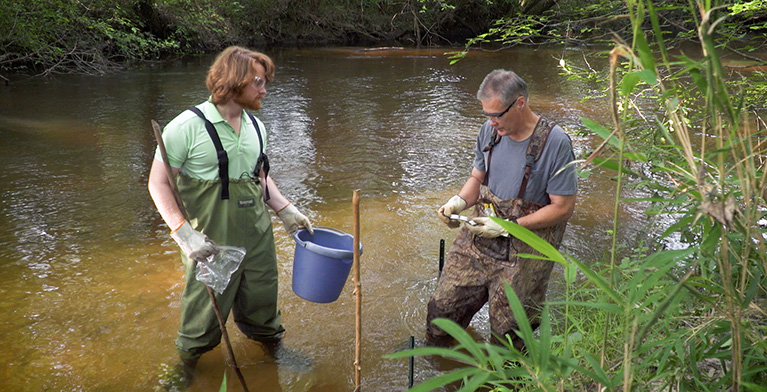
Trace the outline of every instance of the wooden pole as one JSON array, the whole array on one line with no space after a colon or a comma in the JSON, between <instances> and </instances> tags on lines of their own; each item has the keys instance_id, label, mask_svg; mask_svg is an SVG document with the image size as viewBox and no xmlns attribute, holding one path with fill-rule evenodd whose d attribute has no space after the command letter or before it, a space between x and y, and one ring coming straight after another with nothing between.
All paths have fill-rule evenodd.
<instances>
[{"instance_id":1,"label":"wooden pole","mask_svg":"<svg viewBox=\"0 0 767 392\"><path fill-rule=\"evenodd\" d=\"M360 392L361 380L360 374L361 370L361 310L362 298L360 276L360 237L359 212L360 190L355 190L353 194L353 235L354 239L353 244L353 277L355 288L355 302L356 306L355 319L355 360L354 364L355 378L355 392Z\"/></svg>"},{"instance_id":2,"label":"wooden pole","mask_svg":"<svg viewBox=\"0 0 767 392\"><path fill-rule=\"evenodd\" d=\"M229 358L231 362L230 364L234 369L237 376L245 392L249 392L249 391L244 378L236 362L234 353L230 341L225 325L225 321L215 298L215 295L212 288L206 285L207 290L213 306L215 314L216 314L222 334L228 353Z\"/></svg>"},{"instance_id":3,"label":"wooden pole","mask_svg":"<svg viewBox=\"0 0 767 392\"><path fill-rule=\"evenodd\" d=\"M168 160L166 150L162 138L160 125L155 120L151 120L151 122L165 168L175 199L185 219L189 219L185 208ZM223 318L212 288L206 285L207 290L222 333L229 356L230 362L230 366L234 368L236 374L245 392L249 392L243 376L237 364L225 326L225 321Z\"/></svg>"}]
</instances>

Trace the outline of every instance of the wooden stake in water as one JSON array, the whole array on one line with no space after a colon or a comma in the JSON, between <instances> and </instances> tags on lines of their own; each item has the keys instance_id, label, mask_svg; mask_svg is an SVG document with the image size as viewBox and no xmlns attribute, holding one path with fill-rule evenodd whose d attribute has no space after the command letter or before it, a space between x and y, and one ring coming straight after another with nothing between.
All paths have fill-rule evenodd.
<instances>
[{"instance_id":1,"label":"wooden stake in water","mask_svg":"<svg viewBox=\"0 0 767 392\"><path fill-rule=\"evenodd\" d=\"M361 380L360 374L361 370L361 364L360 360L361 354L361 307L362 301L361 297L360 268L360 241L359 212L360 190L355 190L353 194L353 235L354 239L353 244L353 278L355 287L354 294L355 292L356 315L355 320L356 324L355 333L355 360L354 364L355 376L355 392L359 392Z\"/></svg>"}]
</instances>

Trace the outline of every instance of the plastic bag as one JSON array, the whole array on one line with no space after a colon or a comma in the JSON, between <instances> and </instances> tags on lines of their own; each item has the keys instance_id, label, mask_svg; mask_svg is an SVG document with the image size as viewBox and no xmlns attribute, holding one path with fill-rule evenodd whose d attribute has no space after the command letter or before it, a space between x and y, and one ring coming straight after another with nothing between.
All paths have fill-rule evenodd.
<instances>
[{"instance_id":1,"label":"plastic bag","mask_svg":"<svg viewBox=\"0 0 767 392\"><path fill-rule=\"evenodd\" d=\"M241 247L223 246L218 246L219 250L218 254L210 256L206 262L198 263L195 269L195 275L198 281L203 282L219 294L222 294L228 285L232 275L239 267L246 253L246 249Z\"/></svg>"}]
</instances>

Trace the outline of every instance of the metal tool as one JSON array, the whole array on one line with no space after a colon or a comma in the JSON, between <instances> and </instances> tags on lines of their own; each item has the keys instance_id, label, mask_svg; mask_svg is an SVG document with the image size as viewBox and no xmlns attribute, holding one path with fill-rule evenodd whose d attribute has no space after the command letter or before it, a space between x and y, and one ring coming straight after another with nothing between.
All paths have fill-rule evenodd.
<instances>
[{"instance_id":1,"label":"metal tool","mask_svg":"<svg viewBox=\"0 0 767 392\"><path fill-rule=\"evenodd\" d=\"M477 225L477 223L472 220L468 217L457 214L452 214L448 217L452 220L458 220L463 221L473 226Z\"/></svg>"}]
</instances>

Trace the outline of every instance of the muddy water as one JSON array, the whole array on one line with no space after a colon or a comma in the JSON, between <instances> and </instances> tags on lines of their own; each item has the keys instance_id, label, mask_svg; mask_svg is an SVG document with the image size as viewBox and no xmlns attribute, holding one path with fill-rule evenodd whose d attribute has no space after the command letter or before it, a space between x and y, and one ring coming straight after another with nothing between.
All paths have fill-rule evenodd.
<instances>
[{"instance_id":1,"label":"muddy water","mask_svg":"<svg viewBox=\"0 0 767 392\"><path fill-rule=\"evenodd\" d=\"M0 380L8 391L147 391L158 385L163 369L176 362L174 340L179 317L183 270L176 249L146 190L147 173L155 145L149 120L165 123L182 110L207 98L203 77L212 58L200 57L165 65L143 66L116 75L100 77L71 76L22 80L0 89L0 169ZM571 131L577 155L593 147L594 141L580 134L580 116L607 122L603 101L580 102L595 87L568 81L556 69L560 57L579 58L582 54L561 49L478 52L451 67L441 50L360 52L352 48L291 50L270 53L278 64L277 80L271 84L258 115L268 127L273 176L285 194L317 224L352 232L352 190L361 189L361 216L363 311L362 386L366 391L398 391L407 388L408 361L383 359L382 355L406 348L409 336L423 337L426 302L436 285L440 239L451 240L455 234L436 219L436 209L457 191L470 171L474 137L483 119L474 92L485 74L496 68L512 68L529 81L532 108L555 119ZM277 364L228 323L236 356L252 391L351 391L354 387L354 299L350 282L334 304L315 304L299 298L291 291L293 241L274 219L280 266L280 303L287 332L284 344L298 353L296 357ZM581 180L578 206L565 236L564 250L585 261L596 261L608 246L613 208L613 185L605 175ZM221 346L202 358L192 391L218 390L226 367ZM641 226L642 210L625 207L620 237L630 241ZM440 372L433 363L418 359L414 367L417 383ZM471 329L480 339L489 335L485 310L476 317ZM241 390L233 373L228 372L229 390ZM561 271L556 269L550 296L554 296Z\"/></svg>"}]
</instances>

